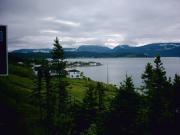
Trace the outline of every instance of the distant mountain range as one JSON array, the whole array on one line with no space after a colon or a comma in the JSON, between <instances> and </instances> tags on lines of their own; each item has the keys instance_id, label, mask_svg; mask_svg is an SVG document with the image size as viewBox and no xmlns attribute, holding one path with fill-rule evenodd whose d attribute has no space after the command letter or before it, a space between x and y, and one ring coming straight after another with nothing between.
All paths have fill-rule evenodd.
<instances>
[{"instance_id":1,"label":"distant mountain range","mask_svg":"<svg viewBox=\"0 0 180 135\"><path fill-rule=\"evenodd\" d=\"M180 43L151 43L153 44L149 44L142 46L137 47L126 45L119 45L112 49L101 45L83 45L78 48L64 48L65 53L65 57L89 57L153 57L159 55L163 57L180 57ZM9 54L17 55L20 55L26 57L30 57L30 55L35 56L33 57L38 56L40 55L44 57L51 57L51 53L49 53L53 50L48 48L45 48L41 49L22 49L13 51Z\"/></svg>"},{"instance_id":2,"label":"distant mountain range","mask_svg":"<svg viewBox=\"0 0 180 135\"><path fill-rule=\"evenodd\" d=\"M107 47L100 45L84 45L80 46L77 50L77 52L92 52L99 53L103 53L111 51L111 49Z\"/></svg>"},{"instance_id":3,"label":"distant mountain range","mask_svg":"<svg viewBox=\"0 0 180 135\"><path fill-rule=\"evenodd\" d=\"M166 57L171 57L180 56L180 43L152 43L154 44L150 44L138 47L131 47L127 45L124 45L115 47L112 51L115 52L122 53L126 52L130 53L143 54L146 56L152 57L158 55Z\"/></svg>"},{"instance_id":4,"label":"distant mountain range","mask_svg":"<svg viewBox=\"0 0 180 135\"><path fill-rule=\"evenodd\" d=\"M40 49L21 49L12 51L11 53L49 53L53 50L49 48L42 48ZM78 50L75 48L63 48L65 52L72 52Z\"/></svg>"}]
</instances>

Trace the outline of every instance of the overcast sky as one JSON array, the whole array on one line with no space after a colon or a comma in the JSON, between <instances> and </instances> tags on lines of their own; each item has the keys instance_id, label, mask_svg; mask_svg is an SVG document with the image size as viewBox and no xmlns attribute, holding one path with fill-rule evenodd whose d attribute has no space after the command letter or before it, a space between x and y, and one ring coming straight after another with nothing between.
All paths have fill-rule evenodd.
<instances>
[{"instance_id":1,"label":"overcast sky","mask_svg":"<svg viewBox=\"0 0 180 135\"><path fill-rule=\"evenodd\" d=\"M8 36L9 50L24 48L51 48L56 35L60 40L63 47L77 47L80 45L93 44L100 45L104 45L112 48L113 47L120 44L141 45L148 43L159 42L180 42L180 0L0 0L0 24L8 25Z\"/></svg>"}]
</instances>

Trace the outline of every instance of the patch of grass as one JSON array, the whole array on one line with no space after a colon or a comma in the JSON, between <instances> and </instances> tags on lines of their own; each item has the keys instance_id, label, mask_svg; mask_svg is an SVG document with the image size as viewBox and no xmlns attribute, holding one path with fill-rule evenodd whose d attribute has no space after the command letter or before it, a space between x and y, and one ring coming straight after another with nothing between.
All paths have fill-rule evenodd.
<instances>
[{"instance_id":1,"label":"patch of grass","mask_svg":"<svg viewBox=\"0 0 180 135\"><path fill-rule=\"evenodd\" d=\"M88 83L87 80L83 79L67 79L67 80L70 85L68 87L69 92L73 95L72 96L76 98L76 99L81 101L85 95L85 93L88 87Z\"/></svg>"}]
</instances>

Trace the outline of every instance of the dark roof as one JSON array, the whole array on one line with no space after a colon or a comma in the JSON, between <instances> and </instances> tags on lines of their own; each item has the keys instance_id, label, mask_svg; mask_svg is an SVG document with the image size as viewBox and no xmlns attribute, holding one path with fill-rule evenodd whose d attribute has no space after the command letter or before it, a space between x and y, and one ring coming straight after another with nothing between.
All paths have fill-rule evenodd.
<instances>
[{"instance_id":1,"label":"dark roof","mask_svg":"<svg viewBox=\"0 0 180 135\"><path fill-rule=\"evenodd\" d=\"M69 72L81 72L79 70L73 69L71 70L67 71Z\"/></svg>"}]
</instances>

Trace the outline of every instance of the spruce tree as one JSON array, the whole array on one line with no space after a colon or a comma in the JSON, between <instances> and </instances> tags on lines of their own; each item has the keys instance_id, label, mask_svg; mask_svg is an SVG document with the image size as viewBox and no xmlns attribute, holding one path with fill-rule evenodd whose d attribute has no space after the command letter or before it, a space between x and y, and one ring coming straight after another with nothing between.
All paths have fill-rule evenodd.
<instances>
[{"instance_id":1,"label":"spruce tree","mask_svg":"<svg viewBox=\"0 0 180 135\"><path fill-rule=\"evenodd\" d=\"M42 89L42 82L43 74L41 69L39 69L38 72L38 85L37 92L37 96L39 103L39 105L40 117L41 121L43 116L41 115L43 115L42 108L43 101L41 100L43 100Z\"/></svg>"},{"instance_id":2,"label":"spruce tree","mask_svg":"<svg viewBox=\"0 0 180 135\"><path fill-rule=\"evenodd\" d=\"M136 124L137 115L139 107L139 96L135 91L135 90L131 77L126 77L126 79L121 85L117 94L113 100L111 105L111 109L104 123L104 130L103 134L106 135L121 135L119 134L126 135L136 135Z\"/></svg>"},{"instance_id":3,"label":"spruce tree","mask_svg":"<svg viewBox=\"0 0 180 135\"><path fill-rule=\"evenodd\" d=\"M45 95L44 100L45 98L44 107L45 112L46 110L46 115L45 120L47 128L47 134L52 134L54 126L55 109L56 103L55 93L52 89L51 82L51 78L49 68L47 64L43 65L43 70L44 76L45 86L44 97Z\"/></svg>"},{"instance_id":4,"label":"spruce tree","mask_svg":"<svg viewBox=\"0 0 180 135\"><path fill-rule=\"evenodd\" d=\"M55 122L56 128L57 129L56 132L57 135L70 135L71 133L72 121L71 112L69 111L70 107L69 109L71 102L70 104L69 96L68 92L66 88L68 86L68 82L66 81L65 80L66 74L65 70L66 66L66 62L64 60L64 52L62 47L59 42L58 38L56 36L56 39L54 41L52 53L53 64L52 69L56 71L57 75L56 77L57 77L56 81L57 81L55 89L56 89L58 97L57 100L58 103L57 103L56 120Z\"/></svg>"},{"instance_id":5,"label":"spruce tree","mask_svg":"<svg viewBox=\"0 0 180 135\"><path fill-rule=\"evenodd\" d=\"M67 113L69 105L69 95L67 90L66 89L67 84L68 85L67 81L61 80L60 79L58 86L59 89L58 94L59 95L58 98L59 103L58 104L58 112L61 113Z\"/></svg>"},{"instance_id":6,"label":"spruce tree","mask_svg":"<svg viewBox=\"0 0 180 135\"><path fill-rule=\"evenodd\" d=\"M65 74L64 70L65 68L65 62L63 61L64 59L64 52L62 47L59 42L59 39L56 37L55 41L54 39L53 49L51 53L52 55L53 63L53 67L56 72L57 72L59 77L64 76Z\"/></svg>"},{"instance_id":7,"label":"spruce tree","mask_svg":"<svg viewBox=\"0 0 180 135\"><path fill-rule=\"evenodd\" d=\"M39 68L37 74L37 79L35 81L35 87L33 92L32 95L33 105L34 103L36 107L37 106L39 107L40 119L41 121L43 118L43 109L42 111L43 107L43 72L42 68Z\"/></svg>"},{"instance_id":8,"label":"spruce tree","mask_svg":"<svg viewBox=\"0 0 180 135\"><path fill-rule=\"evenodd\" d=\"M103 111L105 108L105 100L104 102L105 98L104 100L105 96L105 88L102 83L98 82L96 87L97 93L97 98L98 102L97 100L98 104L98 107L99 111Z\"/></svg>"},{"instance_id":9,"label":"spruce tree","mask_svg":"<svg viewBox=\"0 0 180 135\"><path fill-rule=\"evenodd\" d=\"M158 55L154 61L155 65L153 77L153 85L154 89L161 91L165 86L164 83L165 85L167 81L166 72L163 66L163 63L161 61L160 56L159 57Z\"/></svg>"},{"instance_id":10,"label":"spruce tree","mask_svg":"<svg viewBox=\"0 0 180 135\"><path fill-rule=\"evenodd\" d=\"M68 84L67 82L62 79L64 78L66 74L65 73L65 69L66 65L64 61L64 52L62 47L59 42L59 40L56 36L56 39L54 41L53 47L54 46L52 51L53 65L54 70L58 73L58 80L57 89L58 89L57 91L59 96L58 97L58 112L60 113L64 113L66 111L68 100L68 93L66 89L66 87Z\"/></svg>"},{"instance_id":11,"label":"spruce tree","mask_svg":"<svg viewBox=\"0 0 180 135\"><path fill-rule=\"evenodd\" d=\"M153 73L151 85L153 87L149 88L148 100L149 104L149 118L150 132L155 135L162 134L167 135L165 134L169 134L172 131L170 127L172 127L172 120L171 122L172 116L172 102L170 88L171 90L171 85L169 81L167 80L166 73L164 69L163 64L161 61L160 56L157 56L155 60L154 61L155 66L153 69ZM167 128L168 127L170 128Z\"/></svg>"},{"instance_id":12,"label":"spruce tree","mask_svg":"<svg viewBox=\"0 0 180 135\"><path fill-rule=\"evenodd\" d=\"M93 84L89 84L89 85L84 98L83 101L84 106L86 110L90 113L94 113L96 111L97 107L97 97L95 87Z\"/></svg>"},{"instance_id":13,"label":"spruce tree","mask_svg":"<svg viewBox=\"0 0 180 135\"><path fill-rule=\"evenodd\" d=\"M45 127L45 131L47 135L52 134L52 130L54 126L54 122L55 106L56 106L55 101L55 93L52 89L51 84L51 78L49 68L47 61L42 61L41 63L41 67L38 68L38 71L36 85L35 91L33 93L33 101L35 97L36 105L39 107L40 117L41 122L44 123Z\"/></svg>"},{"instance_id":14,"label":"spruce tree","mask_svg":"<svg viewBox=\"0 0 180 135\"><path fill-rule=\"evenodd\" d=\"M151 93L152 85L153 69L153 66L149 63L148 63L145 68L145 70L141 77L143 81L144 85L143 87L144 93L148 95L149 93L150 91Z\"/></svg>"},{"instance_id":15,"label":"spruce tree","mask_svg":"<svg viewBox=\"0 0 180 135\"><path fill-rule=\"evenodd\" d=\"M89 127L92 122L96 122L95 121L97 110L97 99L96 88L95 90L96 86L93 84L89 84L85 96L83 100L83 106L84 114L82 116L84 120L81 122L84 123L83 128L85 129L89 128Z\"/></svg>"},{"instance_id":16,"label":"spruce tree","mask_svg":"<svg viewBox=\"0 0 180 135\"><path fill-rule=\"evenodd\" d=\"M174 119L174 124L175 130L174 130L176 134L174 135L178 135L179 132L180 134L180 76L176 74L173 82L173 100L174 98L173 103L173 111L175 116Z\"/></svg>"},{"instance_id":17,"label":"spruce tree","mask_svg":"<svg viewBox=\"0 0 180 135\"><path fill-rule=\"evenodd\" d=\"M176 74L173 82L173 86L174 96L173 94L174 98L174 109L175 107L174 112L176 112L178 114L180 114L180 76Z\"/></svg>"}]
</instances>

